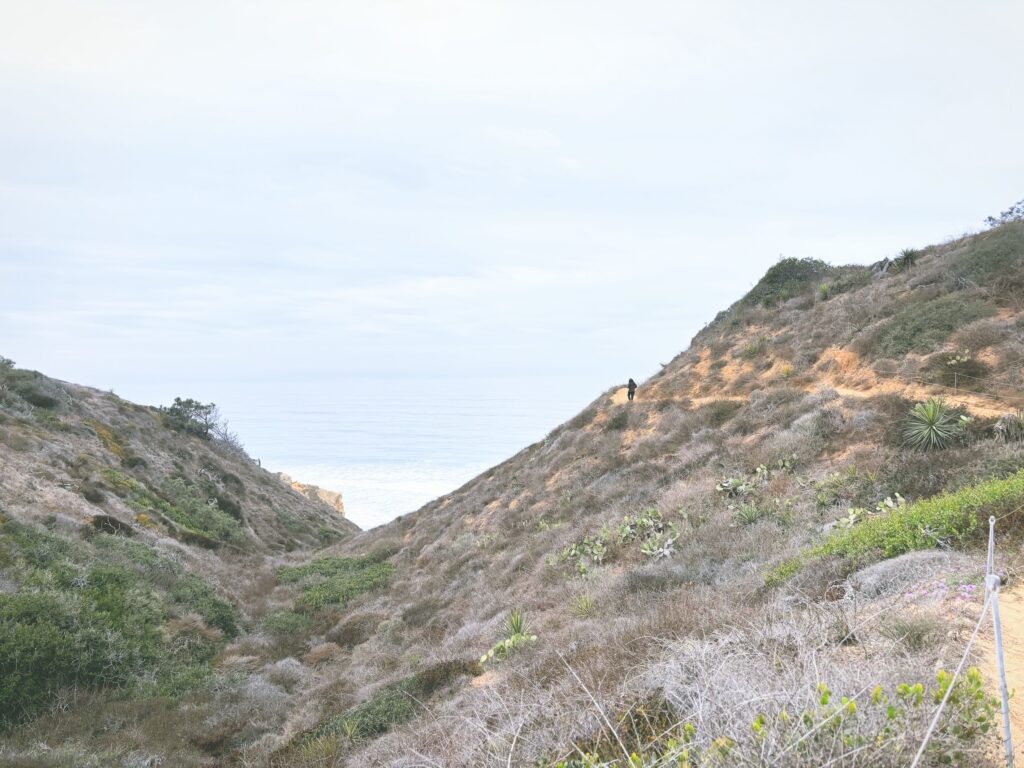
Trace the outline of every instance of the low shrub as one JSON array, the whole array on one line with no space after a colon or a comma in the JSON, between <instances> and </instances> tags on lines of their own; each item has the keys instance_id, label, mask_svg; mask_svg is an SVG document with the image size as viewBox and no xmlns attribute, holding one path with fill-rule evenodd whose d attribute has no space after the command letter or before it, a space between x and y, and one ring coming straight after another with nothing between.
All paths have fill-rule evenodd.
<instances>
[{"instance_id":1,"label":"low shrub","mask_svg":"<svg viewBox=\"0 0 1024 768\"><path fill-rule=\"evenodd\" d=\"M873 505L885 495L879 484L879 478L876 472L859 470L852 466L841 472L834 473L814 484L815 500L820 508L826 509L838 506L843 507L867 507Z\"/></svg>"},{"instance_id":2,"label":"low shrub","mask_svg":"<svg viewBox=\"0 0 1024 768\"><path fill-rule=\"evenodd\" d=\"M747 361L761 356L767 351L768 345L770 340L768 336L762 334L746 342L740 347L739 356Z\"/></svg>"},{"instance_id":3,"label":"low shrub","mask_svg":"<svg viewBox=\"0 0 1024 768\"><path fill-rule=\"evenodd\" d=\"M898 358L912 352L919 354L929 353L948 339L951 334L966 324L996 314L995 307L983 300L975 297L955 295L947 295L924 302L909 304L898 312L865 342L863 351L882 358Z\"/></svg>"},{"instance_id":4,"label":"low shrub","mask_svg":"<svg viewBox=\"0 0 1024 768\"><path fill-rule=\"evenodd\" d=\"M73 686L85 689L134 687L144 695L177 696L207 679L210 663L224 636L238 632L234 608L214 595L212 588L195 575L183 575L180 568L145 545L100 532L73 542L43 528L0 519L0 563L6 577L17 582L17 593L0 593L0 729L29 719L47 706L59 690Z\"/></svg>"},{"instance_id":5,"label":"low shrub","mask_svg":"<svg viewBox=\"0 0 1024 768\"><path fill-rule=\"evenodd\" d=\"M894 617L884 624L880 630L882 635L895 643L899 643L909 651L916 653L927 650L939 644L945 636L946 628L943 622L931 616L906 615Z\"/></svg>"},{"instance_id":6,"label":"low shrub","mask_svg":"<svg viewBox=\"0 0 1024 768\"><path fill-rule=\"evenodd\" d=\"M1024 441L1024 411L1018 411L1013 413L1003 414L993 427L994 432L1005 442L1020 442Z\"/></svg>"},{"instance_id":7,"label":"low shrub","mask_svg":"<svg viewBox=\"0 0 1024 768\"><path fill-rule=\"evenodd\" d=\"M227 638L234 638L238 633L238 613L236 608L218 595L208 583L195 574L188 574L176 581L170 589L170 594L177 602L198 614L211 626L216 627L222 631Z\"/></svg>"},{"instance_id":8,"label":"low shrub","mask_svg":"<svg viewBox=\"0 0 1024 768\"><path fill-rule=\"evenodd\" d=\"M537 636L529 633L524 613L520 610L512 610L507 617L503 626L504 637L487 651L480 659L481 665L492 660L507 660L519 649L537 640Z\"/></svg>"},{"instance_id":9,"label":"low shrub","mask_svg":"<svg viewBox=\"0 0 1024 768\"><path fill-rule=\"evenodd\" d=\"M280 639L308 632L312 625L311 619L305 614L292 611L285 609L272 612L264 618L261 625L263 630L276 639Z\"/></svg>"},{"instance_id":10,"label":"low shrub","mask_svg":"<svg viewBox=\"0 0 1024 768\"><path fill-rule=\"evenodd\" d=\"M424 703L436 692L450 685L466 674L479 674L477 665L458 660L436 663L420 672L383 687L357 706L327 719L315 728L297 737L292 746L298 748L325 738L344 735L349 742L360 741L376 737L403 723L410 721L423 710Z\"/></svg>"},{"instance_id":11,"label":"low shrub","mask_svg":"<svg viewBox=\"0 0 1024 768\"><path fill-rule=\"evenodd\" d=\"M221 509L216 500L208 497L197 487L180 478L173 478L163 482L160 487L160 493L167 503L156 505L160 511L184 529L195 532L219 542L240 542L244 537L239 521Z\"/></svg>"},{"instance_id":12,"label":"low shrub","mask_svg":"<svg viewBox=\"0 0 1024 768\"><path fill-rule=\"evenodd\" d=\"M796 296L806 293L824 277L832 273L835 269L821 260L806 258L786 258L780 260L770 268L749 293L741 300L748 305L773 306L786 301Z\"/></svg>"},{"instance_id":13,"label":"low shrub","mask_svg":"<svg viewBox=\"0 0 1024 768\"><path fill-rule=\"evenodd\" d=\"M821 543L775 567L765 578L769 587L781 584L803 569L807 563L820 558L842 558L852 568L917 550L961 545L972 539L981 528L980 521L989 515L998 515L1024 503L1024 470L1007 478L992 480L893 509L887 514L869 517L851 527L836 529Z\"/></svg>"},{"instance_id":14,"label":"low shrub","mask_svg":"<svg viewBox=\"0 0 1024 768\"><path fill-rule=\"evenodd\" d=\"M964 252L952 261L951 269L960 281L986 288L998 303L1016 303L1024 293L1024 222L1012 221L997 228L983 237L974 238Z\"/></svg>"},{"instance_id":15,"label":"low shrub","mask_svg":"<svg viewBox=\"0 0 1024 768\"><path fill-rule=\"evenodd\" d=\"M916 450L932 450L950 447L963 433L966 425L966 417L946 405L942 398L932 398L924 402L916 404L908 415L903 431L905 445Z\"/></svg>"},{"instance_id":16,"label":"low shrub","mask_svg":"<svg viewBox=\"0 0 1024 768\"><path fill-rule=\"evenodd\" d=\"M950 387L956 387L968 390L976 390L984 388L986 379L991 372L991 368L983 362L974 358L969 348L956 351L940 353L929 358L923 369L926 379Z\"/></svg>"},{"instance_id":17,"label":"low shrub","mask_svg":"<svg viewBox=\"0 0 1024 768\"><path fill-rule=\"evenodd\" d=\"M695 768L699 766L809 765L906 765L912 762L937 705L948 697L948 703L927 747L927 765L977 766L992 747L986 736L998 723L999 700L988 693L983 675L973 666L954 681L953 675L940 669L933 683L901 683L887 691L880 684L848 696L837 695L823 682L804 698L805 705L788 702L789 707L766 703L741 727L729 728L727 732L705 732L706 723L697 716L695 726L662 697L656 695L602 719L604 725L592 736L575 741L561 752L572 757L549 758L538 763L556 768Z\"/></svg>"},{"instance_id":18,"label":"low shrub","mask_svg":"<svg viewBox=\"0 0 1024 768\"><path fill-rule=\"evenodd\" d=\"M301 605L315 609L335 606L343 608L356 596L386 586L395 570L392 564L364 557L330 557L317 559L304 566L281 568L277 573L277 578L280 583L302 582L304 586L299 601Z\"/></svg>"},{"instance_id":19,"label":"low shrub","mask_svg":"<svg viewBox=\"0 0 1024 768\"><path fill-rule=\"evenodd\" d=\"M606 432L613 431L622 431L627 429L629 425L629 413L625 410L621 410L605 422L604 429Z\"/></svg>"}]
</instances>

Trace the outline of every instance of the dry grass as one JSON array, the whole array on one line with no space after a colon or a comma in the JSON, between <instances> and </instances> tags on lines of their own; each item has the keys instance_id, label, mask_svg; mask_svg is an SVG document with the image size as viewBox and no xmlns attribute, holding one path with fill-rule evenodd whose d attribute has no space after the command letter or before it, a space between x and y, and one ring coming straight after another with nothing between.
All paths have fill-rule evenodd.
<instances>
[{"instance_id":1,"label":"dry grass","mask_svg":"<svg viewBox=\"0 0 1024 768\"><path fill-rule=\"evenodd\" d=\"M87 416L108 427L128 453L146 459L131 475L150 484L163 475L206 467L239 502L260 546L243 555L202 550L157 532L139 531L139 538L207 577L242 607L246 633L220 653L213 683L181 703L140 706L135 712L102 697L87 698L89 709L110 714L127 735L112 760L153 753L184 766L232 760L243 766L382 765L402 766L531 765L566 755L572 744L611 738L605 719L658 697L694 726L701 744L730 733L747 765L756 764L752 723L759 713L807 709L822 681L839 695L856 695L869 684L892 690L899 682L929 681L936 666L950 664L971 606L905 601L917 582L971 577L973 557L929 552L874 566L847 579L825 567L803 574L778 593L763 588L765 571L817 539L855 506L871 507L896 491L911 501L1024 466L1024 446L998 440L989 430L994 415L1014 404L1011 373L1024 362L1024 320L998 285L1000 314L956 328L937 350L971 348L991 370L987 399L963 400L978 418L968 440L934 457L904 452L899 425L924 390L918 381L930 349L877 360L871 343L902 311L958 290L949 264L966 264L978 243L969 239L924 250L915 269L863 282L823 299L815 285L772 308L739 303L697 335L692 347L642 385L637 401L623 404L615 388L542 440L403 520L332 545L317 556L371 554L396 566L388 589L357 596L345 609L297 606L298 588L274 582L276 569L309 561L310 533L286 530L275 506L320 523L298 495L268 483L259 471L219 451L164 435L149 414L105 397L71 390L82 413L60 411L60 418ZM24 449L54 436L24 409L0 410L0 448L18 470L0 476L5 513L35 519L58 514L55 527L73 537L90 504L70 487L97 480L107 448L90 432L91 447L59 434L45 458L52 481L38 478L39 457ZM538 640L476 677L459 676L445 694L420 703L422 714L374 739L311 741L304 752L282 748L328 717L352 710L387 685L453 659L477 659L502 637L502 620L516 607L523 609ZM90 735L84 703L74 700L10 742L22 754L44 732L56 750L85 742L83 766L112 754L113 737ZM618 537L622 518L655 508L673 525L670 556L658 559ZM607 556L581 576L558 557L565 548L605 531ZM283 641L267 632L267 618L291 612L300 628ZM764 747L770 765L800 765L783 737ZM741 499L728 498L715 488L725 477L742 478L749 490ZM166 629L186 639L210 631L187 616ZM122 498L104 488L104 509L115 516L130 513ZM915 716L900 735L908 743L920 736L923 720ZM888 765L885 755L866 752L859 765ZM740 503L758 511L745 525L734 507ZM934 618L944 611L955 616L941 632ZM838 756L821 744L816 765Z\"/></svg>"}]
</instances>

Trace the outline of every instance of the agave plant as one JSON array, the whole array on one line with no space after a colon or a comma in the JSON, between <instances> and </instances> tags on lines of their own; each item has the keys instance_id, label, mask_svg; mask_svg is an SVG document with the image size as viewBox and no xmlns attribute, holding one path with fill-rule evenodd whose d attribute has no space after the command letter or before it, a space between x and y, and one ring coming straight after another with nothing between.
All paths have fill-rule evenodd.
<instances>
[{"instance_id":1,"label":"agave plant","mask_svg":"<svg viewBox=\"0 0 1024 768\"><path fill-rule=\"evenodd\" d=\"M894 262L898 269L909 269L915 266L919 254L918 250L911 248L904 248Z\"/></svg>"},{"instance_id":2,"label":"agave plant","mask_svg":"<svg viewBox=\"0 0 1024 768\"><path fill-rule=\"evenodd\" d=\"M504 626L505 635L510 638L519 635L526 635L526 623L524 611L519 610L512 610L509 614L505 621Z\"/></svg>"},{"instance_id":3,"label":"agave plant","mask_svg":"<svg viewBox=\"0 0 1024 768\"><path fill-rule=\"evenodd\" d=\"M1007 442L1017 442L1024 441L1024 411L1004 414L997 422L994 426L995 433Z\"/></svg>"},{"instance_id":4,"label":"agave plant","mask_svg":"<svg viewBox=\"0 0 1024 768\"><path fill-rule=\"evenodd\" d=\"M963 431L965 424L964 418L955 413L941 398L932 398L922 403L918 403L910 412L903 432L904 442L908 447L918 450L942 449L948 447Z\"/></svg>"}]
</instances>

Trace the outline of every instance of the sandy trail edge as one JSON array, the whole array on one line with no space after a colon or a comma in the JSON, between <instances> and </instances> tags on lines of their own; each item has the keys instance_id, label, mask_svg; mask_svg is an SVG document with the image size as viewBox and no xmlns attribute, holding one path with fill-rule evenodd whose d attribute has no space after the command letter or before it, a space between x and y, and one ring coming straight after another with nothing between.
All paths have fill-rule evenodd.
<instances>
[{"instance_id":1,"label":"sandy trail edge","mask_svg":"<svg viewBox=\"0 0 1024 768\"><path fill-rule=\"evenodd\" d=\"M1024 758L1024 588L1018 586L999 593L999 606L1008 689L1010 693L1010 718L1015 760L1018 766ZM978 643L982 671L988 681L993 694L999 697L999 685L992 619L987 615ZM1002 744L1002 724L1000 718L998 738Z\"/></svg>"}]
</instances>

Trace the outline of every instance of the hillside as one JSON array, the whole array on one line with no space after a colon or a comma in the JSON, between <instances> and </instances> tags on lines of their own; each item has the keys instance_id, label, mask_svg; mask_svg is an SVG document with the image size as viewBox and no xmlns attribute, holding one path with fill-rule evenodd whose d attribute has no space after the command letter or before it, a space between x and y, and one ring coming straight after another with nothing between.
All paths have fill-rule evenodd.
<instances>
[{"instance_id":1,"label":"hillside","mask_svg":"<svg viewBox=\"0 0 1024 768\"><path fill-rule=\"evenodd\" d=\"M598 765L653 765L905 766L914 756L945 683L935 672L956 666L979 610L985 518L1002 513L999 563L1011 585L1021 563L1018 510L1024 505L1024 223L1016 222L868 266L835 267L813 260L781 260L748 294L699 332L688 349L641 386L633 403L614 387L544 439L445 496L386 526L342 538L310 556L328 515L254 467L205 442L166 433L149 410L66 384L67 401L20 416L4 405L3 458L21 469L0 479L7 543L4 577L22 595L47 593L60 569L26 566L24 531L139 560L186 548L240 618L218 629L200 610L190 629L175 629L185 610L172 605L153 617L164 636L207 638L177 644L214 670L204 682L149 690L142 702L121 702L102 692L63 698L29 725L9 728L5 755L17 765L471 766ZM211 461L227 498L247 509L226 475L237 475L247 500L267 495L267 509L288 509L304 528L253 510L216 541L187 542L163 519L163 532L105 533L86 494L96 487L103 513L128 522L144 500L180 472L195 481ZM971 672L959 686L923 764L995 765L997 718L983 680ZM115 430L113 448L89 419ZM98 532L84 538L80 521L88 514Z\"/></svg>"},{"instance_id":2,"label":"hillside","mask_svg":"<svg viewBox=\"0 0 1024 768\"><path fill-rule=\"evenodd\" d=\"M261 574L272 560L299 556L347 537L359 529L332 505L293 487L255 464L229 434L222 440L174 419L173 412L135 405L109 393L57 381L0 359L0 649L0 724L8 730L56 705L62 716L69 708L85 715L124 706L124 695L163 698L168 702L207 685L216 653L251 623L252 595L261 589Z\"/></svg>"}]
</instances>

